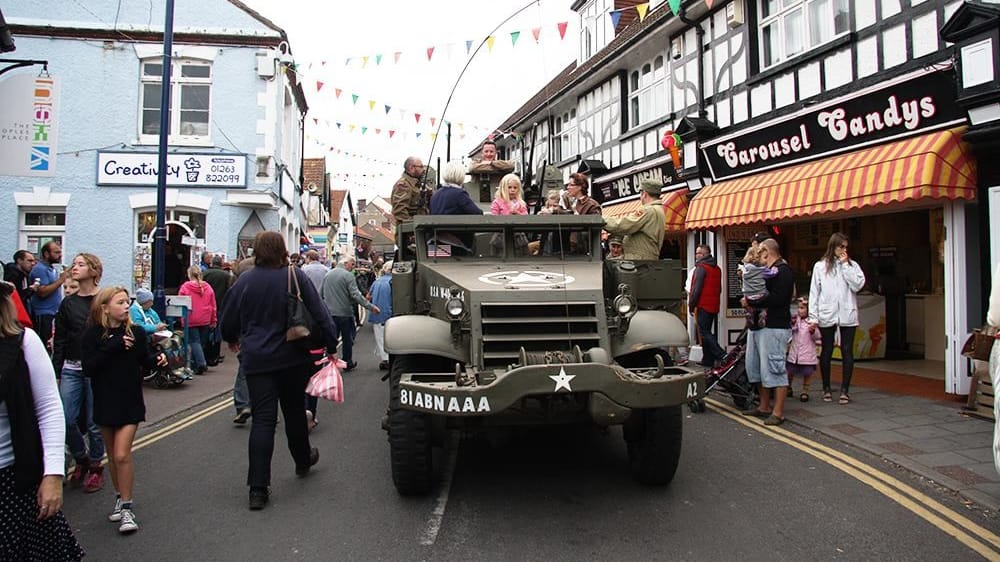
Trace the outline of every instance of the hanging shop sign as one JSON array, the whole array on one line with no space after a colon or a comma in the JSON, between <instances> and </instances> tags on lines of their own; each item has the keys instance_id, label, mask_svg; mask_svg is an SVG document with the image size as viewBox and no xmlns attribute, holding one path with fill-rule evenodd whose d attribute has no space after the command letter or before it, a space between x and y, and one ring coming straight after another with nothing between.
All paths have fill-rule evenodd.
<instances>
[{"instance_id":1,"label":"hanging shop sign","mask_svg":"<svg viewBox=\"0 0 1000 562\"><path fill-rule=\"evenodd\" d=\"M957 105L954 71L921 71L820 105L806 108L796 114L733 134L703 142L701 148L713 177L717 181L819 158L964 122L966 118L965 112Z\"/></svg>"},{"instance_id":2,"label":"hanging shop sign","mask_svg":"<svg viewBox=\"0 0 1000 562\"><path fill-rule=\"evenodd\" d=\"M619 200L629 198L639 194L641 182L648 179L659 181L667 185L678 182L679 180L670 154L661 154L643 162L633 163L619 167L600 177L594 179L590 194L593 198L603 205L612 203Z\"/></svg>"},{"instance_id":3,"label":"hanging shop sign","mask_svg":"<svg viewBox=\"0 0 1000 562\"><path fill-rule=\"evenodd\" d=\"M56 78L45 73L40 76L22 73L0 80L0 133L0 176L48 177L54 175L58 132L58 86Z\"/></svg>"},{"instance_id":4,"label":"hanging shop sign","mask_svg":"<svg viewBox=\"0 0 1000 562\"><path fill-rule=\"evenodd\" d=\"M206 154L174 153L167 156L167 185L173 187L211 187L234 188L246 187L248 159L245 154ZM158 178L158 154L145 152L98 152L97 184L107 186L156 186Z\"/></svg>"}]
</instances>

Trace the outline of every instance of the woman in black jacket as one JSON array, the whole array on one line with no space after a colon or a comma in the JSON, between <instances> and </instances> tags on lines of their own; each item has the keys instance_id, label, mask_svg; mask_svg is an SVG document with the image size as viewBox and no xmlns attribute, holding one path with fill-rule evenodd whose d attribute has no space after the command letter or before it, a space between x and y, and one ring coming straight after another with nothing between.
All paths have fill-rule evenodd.
<instances>
[{"instance_id":1,"label":"woman in black jacket","mask_svg":"<svg viewBox=\"0 0 1000 562\"><path fill-rule=\"evenodd\" d=\"M308 380L318 369L314 364L315 358L300 341L286 341L287 319L287 294L296 292L294 286L290 286L290 273L295 276L304 305L321 328L327 354L334 357L337 345L337 333L328 311L312 283L300 269L289 266L285 242L279 233L271 231L257 233L253 246L255 266L241 275L226 295L220 322L221 332L231 351L239 353L240 368L246 375L253 415L249 441L249 465L247 483L249 487L249 507L253 510L262 509L269 500L270 468L279 402L285 422L284 426L289 448L296 466L296 474L303 477L318 460L318 449L310 446L303 396Z\"/></svg>"}]
</instances>

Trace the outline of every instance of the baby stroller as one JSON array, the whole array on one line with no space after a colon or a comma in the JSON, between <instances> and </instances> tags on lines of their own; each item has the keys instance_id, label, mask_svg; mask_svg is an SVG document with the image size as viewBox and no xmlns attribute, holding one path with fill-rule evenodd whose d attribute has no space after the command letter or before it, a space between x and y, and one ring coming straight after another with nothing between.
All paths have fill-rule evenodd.
<instances>
[{"instance_id":1,"label":"baby stroller","mask_svg":"<svg viewBox=\"0 0 1000 562\"><path fill-rule=\"evenodd\" d=\"M706 386L705 395L717 388L729 395L736 407L742 410L750 408L757 398L754 386L749 382L745 368L745 358L747 335L747 329L745 328L725 357L713 368L706 373ZM703 399L699 398L688 403L689 409L695 413L704 412L706 407Z\"/></svg>"},{"instance_id":2,"label":"baby stroller","mask_svg":"<svg viewBox=\"0 0 1000 562\"><path fill-rule=\"evenodd\" d=\"M163 388L180 385L185 381L193 378L191 369L187 366L187 346L183 339L181 331L173 332L165 330L153 333L150 337L150 341L155 353L163 353L167 359L167 365L162 367L158 366L144 373L143 382L152 382L156 388Z\"/></svg>"}]
</instances>

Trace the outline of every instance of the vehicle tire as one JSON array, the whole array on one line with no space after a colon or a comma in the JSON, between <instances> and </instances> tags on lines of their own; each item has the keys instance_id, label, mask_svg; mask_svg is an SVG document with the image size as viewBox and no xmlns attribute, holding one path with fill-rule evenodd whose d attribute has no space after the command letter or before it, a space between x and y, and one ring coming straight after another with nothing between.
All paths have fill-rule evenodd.
<instances>
[{"instance_id":1,"label":"vehicle tire","mask_svg":"<svg viewBox=\"0 0 1000 562\"><path fill-rule=\"evenodd\" d=\"M428 415L401 409L396 409L389 412L389 436L392 479L398 493L402 495L422 495L430 491L432 480L432 453L430 420Z\"/></svg>"},{"instance_id":2,"label":"vehicle tire","mask_svg":"<svg viewBox=\"0 0 1000 562\"><path fill-rule=\"evenodd\" d=\"M688 402L688 406L689 410L693 413L702 413L706 411L706 403L701 399L697 399Z\"/></svg>"},{"instance_id":3,"label":"vehicle tire","mask_svg":"<svg viewBox=\"0 0 1000 562\"><path fill-rule=\"evenodd\" d=\"M431 420L429 415L400 408L399 403L401 375L408 372L433 372L444 363L439 358L423 355L393 355L390 362L390 398L388 416L388 439L390 446L390 459L392 478L397 491L402 495L418 495L427 493L431 489L433 470L432 441L433 437Z\"/></svg>"},{"instance_id":4,"label":"vehicle tire","mask_svg":"<svg viewBox=\"0 0 1000 562\"><path fill-rule=\"evenodd\" d=\"M168 385L167 377L161 373L156 373L153 377L154 386L157 388L166 388Z\"/></svg>"},{"instance_id":5,"label":"vehicle tire","mask_svg":"<svg viewBox=\"0 0 1000 562\"><path fill-rule=\"evenodd\" d=\"M682 415L681 406L674 406L650 409L635 409L624 425L623 431L627 446L631 472L640 483L651 485L666 485L673 479L679 460L682 442Z\"/></svg>"}]
</instances>

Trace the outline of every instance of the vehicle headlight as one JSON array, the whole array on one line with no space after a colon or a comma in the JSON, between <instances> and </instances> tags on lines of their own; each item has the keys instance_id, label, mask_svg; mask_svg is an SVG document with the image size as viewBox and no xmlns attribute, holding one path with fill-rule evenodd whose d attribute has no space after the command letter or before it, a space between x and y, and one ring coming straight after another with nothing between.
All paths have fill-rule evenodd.
<instances>
[{"instance_id":1,"label":"vehicle headlight","mask_svg":"<svg viewBox=\"0 0 1000 562\"><path fill-rule=\"evenodd\" d=\"M619 295L615 299L613 304L615 311L618 315L627 317L631 316L636 312L637 306L634 298L630 295Z\"/></svg>"},{"instance_id":2,"label":"vehicle headlight","mask_svg":"<svg viewBox=\"0 0 1000 562\"><path fill-rule=\"evenodd\" d=\"M449 316L454 319L460 318L465 313L465 305L464 301L456 297L450 297L446 303L446 311Z\"/></svg>"}]
</instances>

